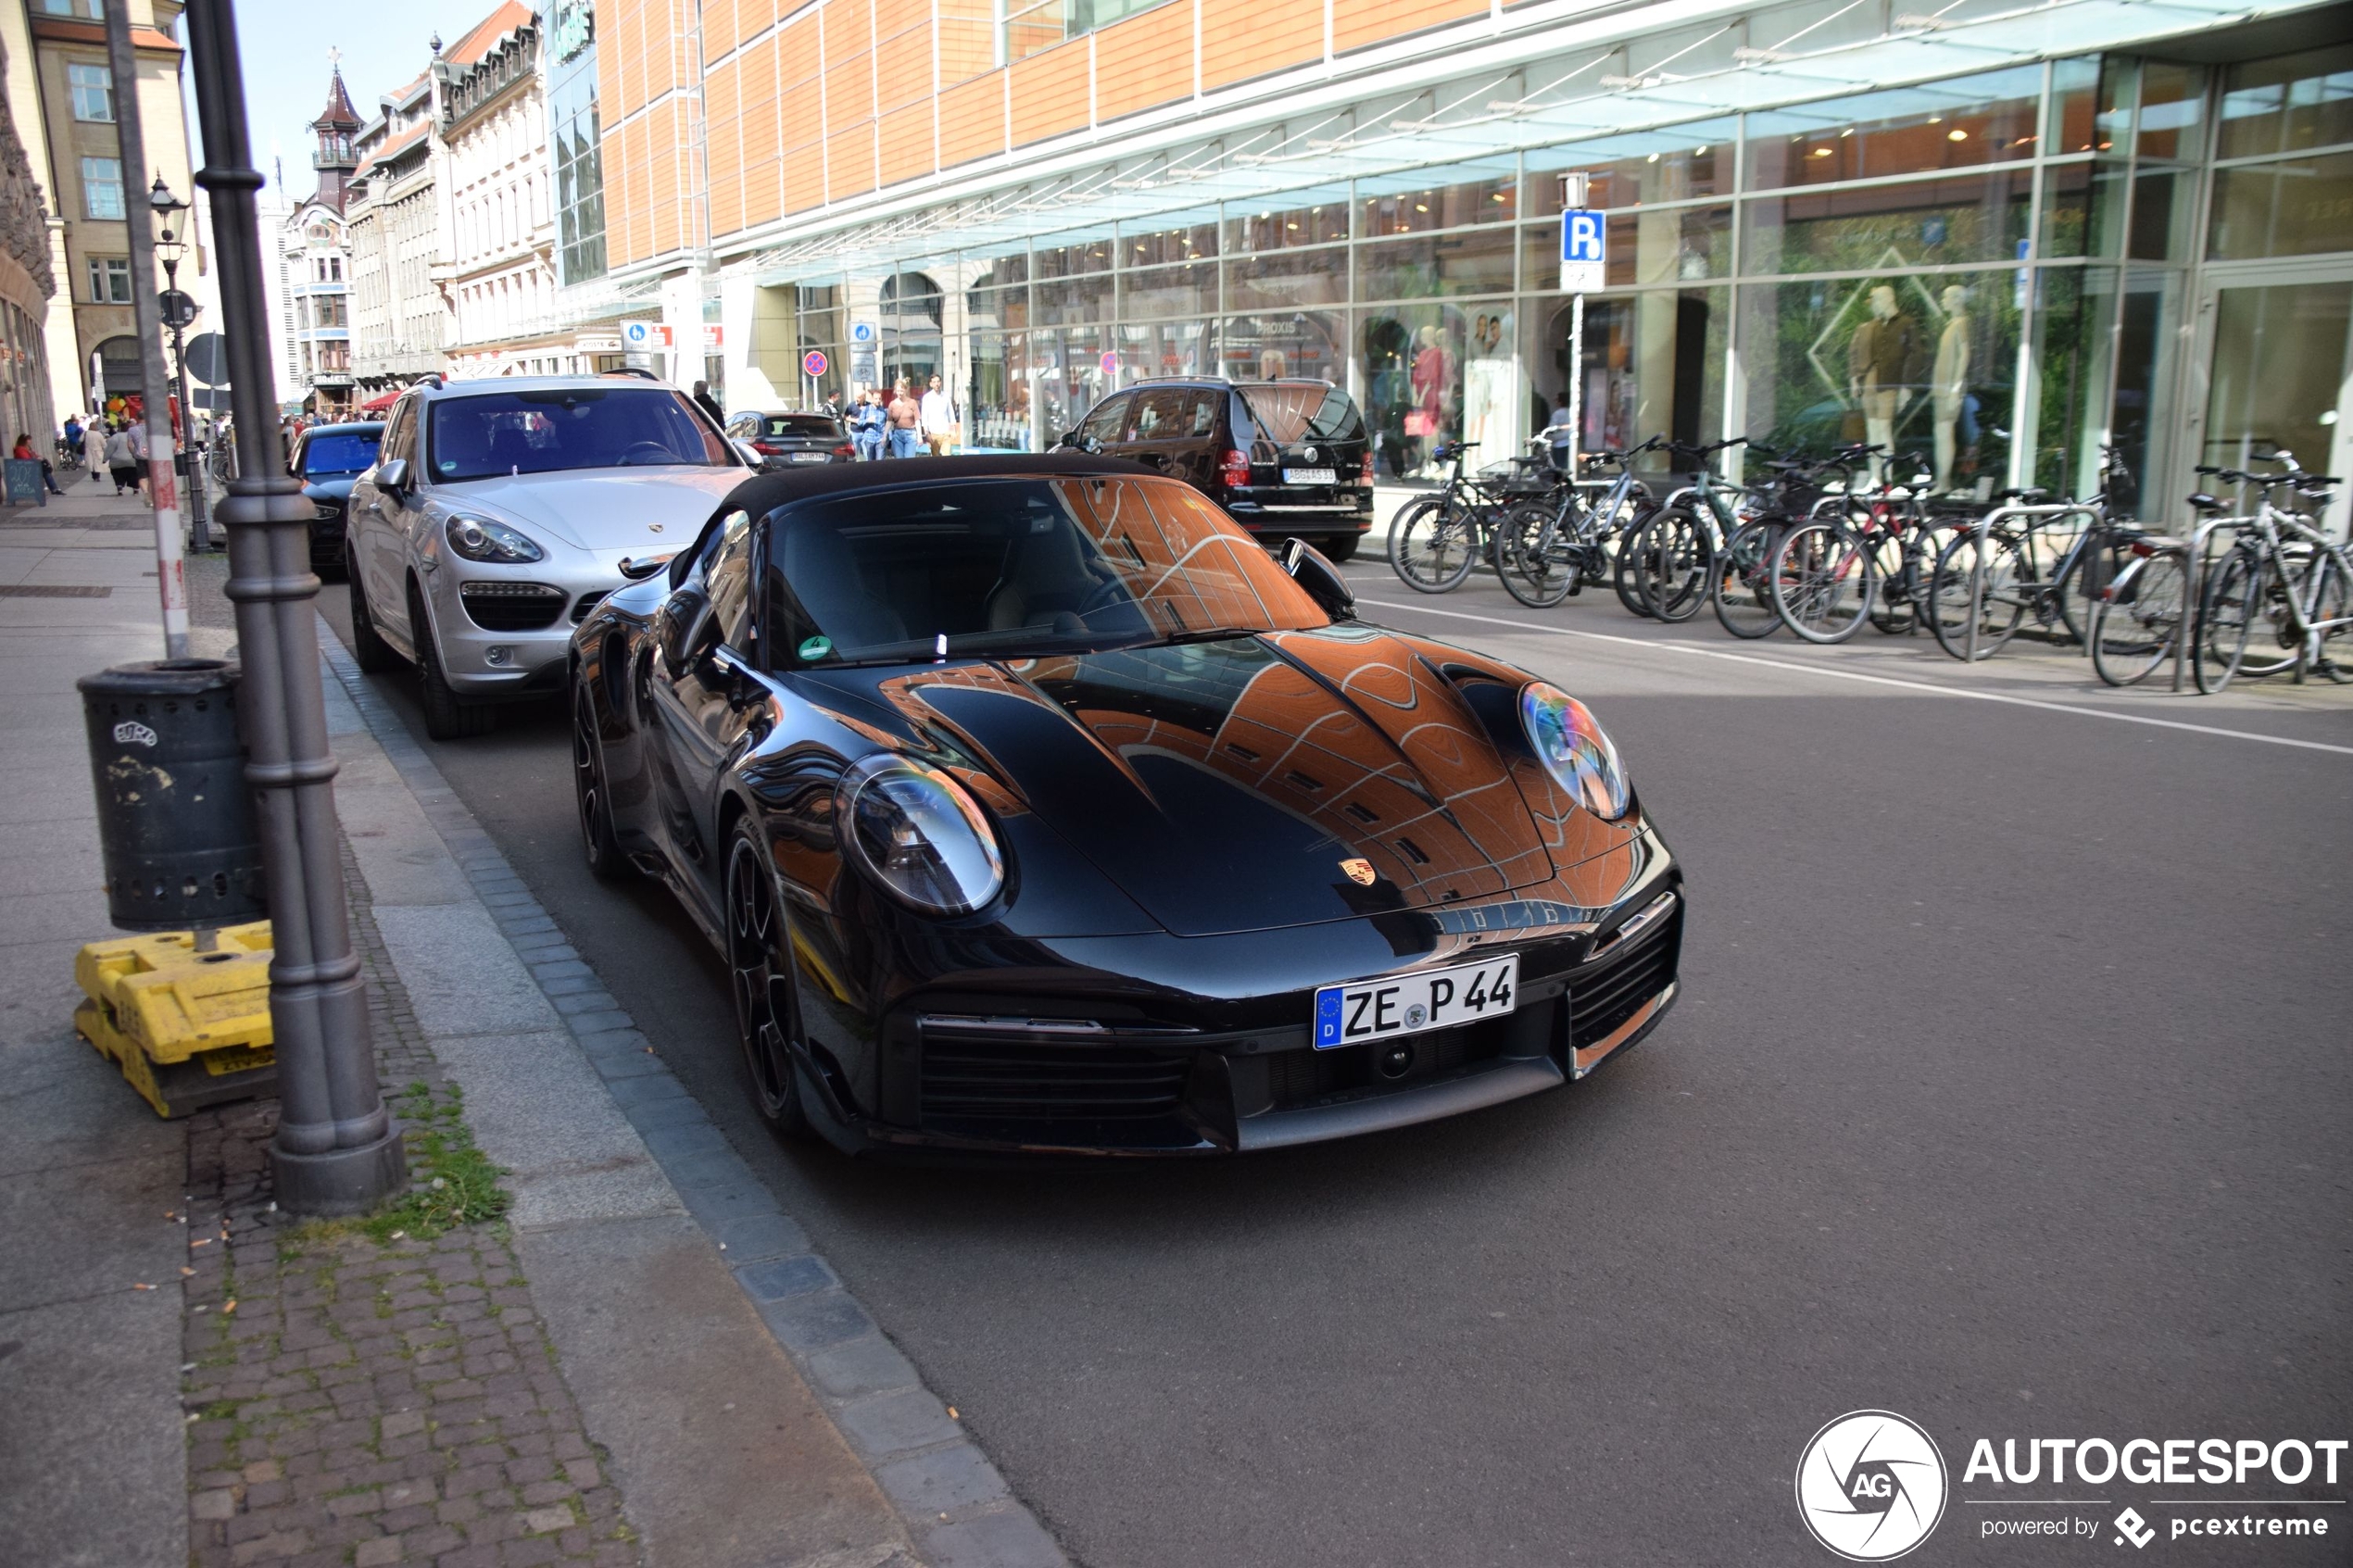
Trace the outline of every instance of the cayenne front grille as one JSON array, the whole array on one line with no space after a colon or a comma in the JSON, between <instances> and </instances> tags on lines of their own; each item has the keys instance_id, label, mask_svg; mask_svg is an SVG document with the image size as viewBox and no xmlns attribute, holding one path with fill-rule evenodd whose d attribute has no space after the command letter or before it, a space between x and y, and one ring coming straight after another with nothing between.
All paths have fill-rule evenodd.
<instances>
[{"instance_id":1,"label":"cayenne front grille","mask_svg":"<svg viewBox=\"0 0 2353 1568\"><path fill-rule=\"evenodd\" d=\"M1191 1064L1190 1056L1092 1044L925 1037L919 1096L924 1124L1019 1122L1128 1122L1169 1118L1176 1112Z\"/></svg>"},{"instance_id":2,"label":"cayenne front grille","mask_svg":"<svg viewBox=\"0 0 2353 1568\"><path fill-rule=\"evenodd\" d=\"M561 614L568 596L561 589L545 584L493 581L461 583L459 595L469 618L484 631L510 633L541 630L554 624Z\"/></svg>"},{"instance_id":3,"label":"cayenne front grille","mask_svg":"<svg viewBox=\"0 0 2353 1568\"><path fill-rule=\"evenodd\" d=\"M607 595L602 591L592 591L581 595L573 607L569 618L572 623L576 625L582 622L601 599Z\"/></svg>"},{"instance_id":4,"label":"cayenne front grille","mask_svg":"<svg viewBox=\"0 0 2353 1568\"><path fill-rule=\"evenodd\" d=\"M1680 898L1667 918L1659 920L1604 954L1588 973L1581 969L1570 975L1569 1022L1572 1047L1582 1048L1596 1044L1623 1024L1674 980L1680 947Z\"/></svg>"}]
</instances>

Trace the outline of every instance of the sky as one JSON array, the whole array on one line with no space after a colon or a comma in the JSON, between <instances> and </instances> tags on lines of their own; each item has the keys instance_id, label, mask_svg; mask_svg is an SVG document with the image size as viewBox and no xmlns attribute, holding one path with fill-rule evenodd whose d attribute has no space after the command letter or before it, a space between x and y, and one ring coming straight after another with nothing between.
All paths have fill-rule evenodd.
<instances>
[{"instance_id":1,"label":"sky","mask_svg":"<svg viewBox=\"0 0 2353 1568\"><path fill-rule=\"evenodd\" d=\"M398 4L353 4L346 0L244 0L236 8L251 139L257 166L275 182L273 157L283 158L286 202L299 202L315 189L309 123L327 103L331 48L337 49L353 106L363 120L374 118L378 97L415 78L431 60L429 40L437 32L446 44L454 43L497 6L497 0L398 0ZM192 140L199 140L192 92L186 107Z\"/></svg>"}]
</instances>

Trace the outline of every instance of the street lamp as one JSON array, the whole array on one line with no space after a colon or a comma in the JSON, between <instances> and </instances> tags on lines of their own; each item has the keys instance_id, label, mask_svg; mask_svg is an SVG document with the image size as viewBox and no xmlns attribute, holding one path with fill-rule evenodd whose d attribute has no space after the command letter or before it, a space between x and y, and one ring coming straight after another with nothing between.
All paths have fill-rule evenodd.
<instances>
[{"instance_id":1,"label":"street lamp","mask_svg":"<svg viewBox=\"0 0 2353 1568\"><path fill-rule=\"evenodd\" d=\"M184 242L173 226L190 207L175 196L158 172L150 192L150 203L161 226L155 238L154 254L165 271L173 351L174 394L182 417L181 453L186 455L176 465L188 484L193 552L205 554L210 548L208 504L202 464L193 457L200 449L195 439L195 421L187 389L183 335L185 318L177 299L176 271L185 251Z\"/></svg>"}]
</instances>

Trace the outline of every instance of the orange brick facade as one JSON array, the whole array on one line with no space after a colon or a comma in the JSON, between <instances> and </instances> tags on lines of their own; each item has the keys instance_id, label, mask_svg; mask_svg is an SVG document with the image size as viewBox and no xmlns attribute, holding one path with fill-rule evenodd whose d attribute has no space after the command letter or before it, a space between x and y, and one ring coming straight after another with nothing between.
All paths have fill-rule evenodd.
<instances>
[{"instance_id":1,"label":"orange brick facade","mask_svg":"<svg viewBox=\"0 0 2353 1568\"><path fill-rule=\"evenodd\" d=\"M988 0L705 0L697 34L691 0L609 0L599 5L600 77L610 266L622 269L698 245L724 247L731 235L992 157L1487 11L1490 0L1176 0L1001 66ZM693 135L698 119L709 153L708 192Z\"/></svg>"}]
</instances>

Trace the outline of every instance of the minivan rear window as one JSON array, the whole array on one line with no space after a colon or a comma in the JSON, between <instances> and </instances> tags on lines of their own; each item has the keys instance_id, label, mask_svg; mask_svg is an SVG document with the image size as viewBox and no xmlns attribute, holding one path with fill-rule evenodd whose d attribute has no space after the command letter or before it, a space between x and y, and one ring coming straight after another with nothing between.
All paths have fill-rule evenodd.
<instances>
[{"instance_id":1,"label":"minivan rear window","mask_svg":"<svg viewBox=\"0 0 2353 1568\"><path fill-rule=\"evenodd\" d=\"M1238 387L1253 419L1268 438L1281 445L1310 438L1331 441L1362 440L1365 433L1360 413L1345 391L1336 386L1308 383L1250 383Z\"/></svg>"}]
</instances>

